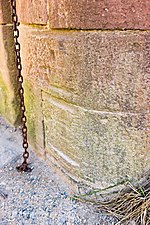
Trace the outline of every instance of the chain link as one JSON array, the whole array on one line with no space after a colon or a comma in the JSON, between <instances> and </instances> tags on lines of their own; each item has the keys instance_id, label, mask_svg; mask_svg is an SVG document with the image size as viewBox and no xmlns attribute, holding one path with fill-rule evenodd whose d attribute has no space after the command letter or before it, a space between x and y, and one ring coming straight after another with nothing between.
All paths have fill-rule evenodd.
<instances>
[{"instance_id":1,"label":"chain link","mask_svg":"<svg viewBox=\"0 0 150 225\"><path fill-rule=\"evenodd\" d=\"M20 105L21 117L22 131L23 143L22 145L24 149L23 158L24 159L22 164L16 168L20 172L24 171L26 172L30 172L31 170L28 166L27 160L29 157L28 147L27 132L27 128L26 124L27 120L25 113L26 110L24 100L24 94L23 81L23 77L21 72L22 70L21 58L20 51L20 44L18 40L19 36L19 32L18 27L19 25L18 18L16 10L16 0L11 0L12 16L13 27L13 31L15 50L16 58L17 76L18 87L18 92L20 99Z\"/></svg>"}]
</instances>

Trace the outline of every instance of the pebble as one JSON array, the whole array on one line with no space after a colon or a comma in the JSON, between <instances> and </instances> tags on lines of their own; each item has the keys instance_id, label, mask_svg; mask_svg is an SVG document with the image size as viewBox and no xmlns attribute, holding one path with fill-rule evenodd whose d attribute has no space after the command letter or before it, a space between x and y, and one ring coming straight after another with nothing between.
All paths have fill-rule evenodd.
<instances>
[{"instance_id":1,"label":"pebble","mask_svg":"<svg viewBox=\"0 0 150 225\"><path fill-rule=\"evenodd\" d=\"M18 213L17 209L14 209L12 212L12 217L15 218L17 217Z\"/></svg>"}]
</instances>

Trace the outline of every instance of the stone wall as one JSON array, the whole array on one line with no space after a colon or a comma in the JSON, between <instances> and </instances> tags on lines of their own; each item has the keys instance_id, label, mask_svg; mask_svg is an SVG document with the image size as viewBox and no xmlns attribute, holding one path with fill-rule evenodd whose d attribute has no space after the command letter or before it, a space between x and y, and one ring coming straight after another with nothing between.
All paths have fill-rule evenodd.
<instances>
[{"instance_id":1,"label":"stone wall","mask_svg":"<svg viewBox=\"0 0 150 225\"><path fill-rule=\"evenodd\" d=\"M11 10L10 6L9 1L6 1L0 0L0 114L4 115L7 120L11 123L17 125L15 124L19 123L19 119L18 100L15 95L17 90L16 77L15 57L14 50L13 33L11 21Z\"/></svg>"},{"instance_id":2,"label":"stone wall","mask_svg":"<svg viewBox=\"0 0 150 225\"><path fill-rule=\"evenodd\" d=\"M22 56L25 93L30 142L36 151L58 166L75 180L80 180L95 187L104 188L123 181L137 179L149 169L150 159L149 140L149 99L148 99L150 67L150 0L142 0L119 1L113 0L96 1L50 0L21 0L17 0L17 6L20 23L20 40L22 47L21 52ZM0 60L0 67L3 81L0 82L2 96L6 92L3 88L3 82L12 91L11 83L15 83L15 79L10 73L15 70L7 67L9 71L5 76L1 64L8 60L5 58ZM3 14L10 5L5 4L0 15L2 29L11 29L9 18L4 19ZM11 31L6 36L8 40L9 50L13 55L12 43L9 39L11 35ZM0 41L4 46L5 40L1 37ZM5 106L4 97L0 104ZM6 116L6 111L0 112Z\"/></svg>"}]
</instances>

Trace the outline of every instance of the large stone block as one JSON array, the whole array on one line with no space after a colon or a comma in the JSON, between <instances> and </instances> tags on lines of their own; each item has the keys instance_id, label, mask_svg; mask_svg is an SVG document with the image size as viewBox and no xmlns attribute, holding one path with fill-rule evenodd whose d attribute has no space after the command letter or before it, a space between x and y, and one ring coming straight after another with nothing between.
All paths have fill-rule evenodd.
<instances>
[{"instance_id":1,"label":"large stone block","mask_svg":"<svg viewBox=\"0 0 150 225\"><path fill-rule=\"evenodd\" d=\"M27 1L22 0L18 0L17 3L17 10L19 18L19 21L26 24L40 24L42 25L47 23L48 16L47 11L47 0L41 1L43 0L25 0Z\"/></svg>"},{"instance_id":2,"label":"large stone block","mask_svg":"<svg viewBox=\"0 0 150 225\"><path fill-rule=\"evenodd\" d=\"M44 143L47 154L67 171L71 172L75 175L100 187L106 187L114 183L116 184L123 180L137 178L148 169L150 162L150 157L148 145L149 138L148 133L148 112L149 108L148 91L149 59L149 32L143 32L76 32L72 31L68 32L38 32L32 29L27 30L22 27L21 31L22 53L25 79L33 86L42 91L42 97L38 98L42 109L44 134ZM40 118L33 117L34 123L41 123ZM27 42L22 42L24 37Z\"/></svg>"},{"instance_id":3,"label":"large stone block","mask_svg":"<svg viewBox=\"0 0 150 225\"><path fill-rule=\"evenodd\" d=\"M4 2L4 0L0 0L0 24L10 24L11 22L11 7L10 2L9 0L5 0Z\"/></svg>"},{"instance_id":4,"label":"large stone block","mask_svg":"<svg viewBox=\"0 0 150 225\"><path fill-rule=\"evenodd\" d=\"M148 46L150 42L149 33L145 32L83 32L59 32L59 34L56 32L51 33L47 32L40 34L37 32L21 30L22 36L26 41L22 39L24 72L25 77L32 83L40 87L41 88L52 92L54 96L64 98L68 101L91 110L123 112L146 112L149 108L148 90L149 60L149 50Z\"/></svg>"},{"instance_id":5,"label":"large stone block","mask_svg":"<svg viewBox=\"0 0 150 225\"><path fill-rule=\"evenodd\" d=\"M97 1L93 0L89 1L60 0L50 0L50 23L52 28L66 28L89 29L150 29L150 0L129 0L123 1L119 0L111 0Z\"/></svg>"},{"instance_id":6,"label":"large stone block","mask_svg":"<svg viewBox=\"0 0 150 225\"><path fill-rule=\"evenodd\" d=\"M146 131L148 127L147 118L147 114L105 112L85 110L85 108L80 107L54 97L51 95L43 92L42 96L43 98L43 110L45 129L45 140L46 150L53 160L63 167L72 176L80 178L95 184L95 187L104 188L124 181L136 179L149 168L150 160L150 155L148 149L148 135Z\"/></svg>"},{"instance_id":7,"label":"large stone block","mask_svg":"<svg viewBox=\"0 0 150 225\"><path fill-rule=\"evenodd\" d=\"M17 92L16 74L17 75L16 69L15 56L13 38L12 31L12 27L10 26L0 26L0 43L1 49L0 47L1 52L0 57L0 114L2 114L7 120L13 124L19 123L19 102Z\"/></svg>"}]
</instances>

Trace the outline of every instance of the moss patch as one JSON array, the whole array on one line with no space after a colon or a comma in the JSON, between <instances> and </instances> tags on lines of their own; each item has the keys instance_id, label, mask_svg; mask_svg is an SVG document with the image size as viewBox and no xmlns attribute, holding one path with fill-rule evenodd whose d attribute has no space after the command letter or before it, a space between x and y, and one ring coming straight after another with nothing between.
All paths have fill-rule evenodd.
<instances>
[{"instance_id":1,"label":"moss patch","mask_svg":"<svg viewBox=\"0 0 150 225\"><path fill-rule=\"evenodd\" d=\"M7 88L2 78L1 73L0 76L0 113L1 115L5 115L6 111L7 101L8 101L7 96Z\"/></svg>"},{"instance_id":2,"label":"moss patch","mask_svg":"<svg viewBox=\"0 0 150 225\"><path fill-rule=\"evenodd\" d=\"M20 113L18 105L18 97L13 95L15 94L14 93L10 93L7 87L7 86L3 80L1 73L0 76L0 114L6 118L11 124L15 125L15 126L19 124L20 119Z\"/></svg>"},{"instance_id":3,"label":"moss patch","mask_svg":"<svg viewBox=\"0 0 150 225\"><path fill-rule=\"evenodd\" d=\"M27 122L29 138L30 143L36 148L36 125L37 121L38 107L38 100L39 102L38 95L37 97L33 90L33 86L27 81L26 81L24 86L25 88L25 100L26 110Z\"/></svg>"}]
</instances>

